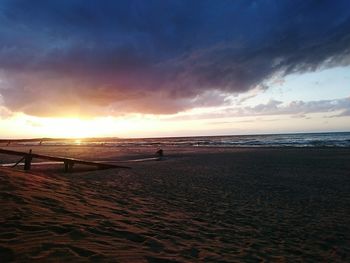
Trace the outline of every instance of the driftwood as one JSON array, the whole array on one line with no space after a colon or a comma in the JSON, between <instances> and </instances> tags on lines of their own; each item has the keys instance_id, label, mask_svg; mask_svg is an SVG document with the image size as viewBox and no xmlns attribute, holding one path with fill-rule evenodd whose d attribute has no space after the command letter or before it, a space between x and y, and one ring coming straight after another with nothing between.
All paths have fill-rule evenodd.
<instances>
[{"instance_id":1,"label":"driftwood","mask_svg":"<svg viewBox=\"0 0 350 263\"><path fill-rule=\"evenodd\" d=\"M32 153L32 150L29 151L29 153L10 150L0 149L0 153L3 154L22 156L22 159L17 162L13 167L14 167L20 163L24 158L24 170L30 170L31 166L32 159L35 158L53 161L62 162L64 163L64 171L66 172L70 172L72 171L75 164L80 164L94 166L98 169L121 168L126 169L130 169L130 167L111 164L95 162L72 158L69 158L53 156Z\"/></svg>"}]
</instances>

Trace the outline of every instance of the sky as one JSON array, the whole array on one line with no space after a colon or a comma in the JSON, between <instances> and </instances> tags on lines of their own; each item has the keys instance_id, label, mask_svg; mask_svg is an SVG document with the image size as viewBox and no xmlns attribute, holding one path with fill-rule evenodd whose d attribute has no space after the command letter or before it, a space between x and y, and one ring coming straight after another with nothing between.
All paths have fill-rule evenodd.
<instances>
[{"instance_id":1,"label":"sky","mask_svg":"<svg viewBox=\"0 0 350 263\"><path fill-rule=\"evenodd\" d=\"M32 1L0 0L0 138L62 137L147 137L307 132L350 131L350 1L332 1L289 0L240 1L150 0L104 1L90 0Z\"/></svg>"}]
</instances>

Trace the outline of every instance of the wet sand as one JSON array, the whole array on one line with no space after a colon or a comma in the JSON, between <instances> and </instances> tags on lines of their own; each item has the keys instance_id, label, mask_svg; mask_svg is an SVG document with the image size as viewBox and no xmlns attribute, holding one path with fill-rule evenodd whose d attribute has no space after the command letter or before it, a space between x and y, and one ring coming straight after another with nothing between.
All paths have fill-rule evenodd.
<instances>
[{"instance_id":1,"label":"wet sand","mask_svg":"<svg viewBox=\"0 0 350 263\"><path fill-rule=\"evenodd\" d=\"M64 174L62 165L39 166L26 173L18 169L0 168L0 199L1 203L0 226L0 257L2 262L13 261L46 261L159 262L257 262L261 261L284 262L349 262L350 255L350 149L299 149L285 148L265 149L179 148L164 149L167 160L133 163L131 170L114 169L93 171L85 167L77 167L74 173ZM6 147L13 150L26 151L30 148L37 153L96 160L121 160L151 157L156 149L151 148L79 147L58 147L38 146L34 147ZM16 161L20 158L0 155L0 163Z\"/></svg>"}]
</instances>

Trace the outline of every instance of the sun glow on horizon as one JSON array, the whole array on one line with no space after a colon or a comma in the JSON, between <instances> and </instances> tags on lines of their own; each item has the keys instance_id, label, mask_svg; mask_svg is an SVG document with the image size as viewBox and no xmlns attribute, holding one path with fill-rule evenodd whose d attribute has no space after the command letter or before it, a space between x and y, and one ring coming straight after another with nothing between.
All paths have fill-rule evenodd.
<instances>
[{"instance_id":1,"label":"sun glow on horizon","mask_svg":"<svg viewBox=\"0 0 350 263\"><path fill-rule=\"evenodd\" d=\"M49 135L50 137L77 138L82 139L82 138L95 137L114 136L127 133L131 130L137 129L136 123L126 119L117 119L109 117L101 117L99 118L88 119L72 118L43 118L45 119L36 118L34 126L31 127L34 131L38 127L41 133ZM78 139L76 141L79 145L79 141ZM34 127L36 123L37 127Z\"/></svg>"},{"instance_id":2,"label":"sun glow on horizon","mask_svg":"<svg viewBox=\"0 0 350 263\"><path fill-rule=\"evenodd\" d=\"M143 133L152 130L162 130L161 123L157 118L137 116L119 117L108 117L86 118L69 117L49 118L35 117L19 113L6 120L2 120L3 125L0 128L0 134L10 138L26 138L41 137L77 139L77 144L80 138L81 139L92 137L123 137L142 136Z\"/></svg>"},{"instance_id":3,"label":"sun glow on horizon","mask_svg":"<svg viewBox=\"0 0 350 263\"><path fill-rule=\"evenodd\" d=\"M225 116L218 118L211 118L209 109L202 108L172 115L156 115L134 114L126 115L122 117L110 117L82 118L72 117L48 118L31 116L21 113L17 113L8 118L0 119L0 139L51 138L62 138L73 139L76 144L80 144L84 138L101 137L138 138L153 137L167 137L224 135L245 134L306 132L339 131L348 131L347 121L348 117L330 118L325 119L322 113L317 113L309 114L307 118L296 118L292 115L242 116Z\"/></svg>"}]
</instances>

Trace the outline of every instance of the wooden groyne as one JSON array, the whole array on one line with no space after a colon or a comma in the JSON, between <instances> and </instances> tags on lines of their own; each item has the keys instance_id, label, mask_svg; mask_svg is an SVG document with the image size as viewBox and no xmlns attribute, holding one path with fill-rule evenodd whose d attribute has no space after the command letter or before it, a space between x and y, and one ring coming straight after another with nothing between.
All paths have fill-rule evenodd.
<instances>
[{"instance_id":1,"label":"wooden groyne","mask_svg":"<svg viewBox=\"0 0 350 263\"><path fill-rule=\"evenodd\" d=\"M28 152L24 152L2 149L0 149L0 154L5 154L18 156L22 156L22 160L21 158L13 167L17 166L19 163L24 161L24 170L30 170L32 161L34 158L47 160L51 161L62 162L64 165L64 171L66 172L70 172L72 171L75 164L80 164L84 165L93 166L99 169L119 168L126 169L130 169L130 167L117 165L112 164L89 161L79 159L62 157L52 156L40 154L32 153L32 149L27 153Z\"/></svg>"}]
</instances>

